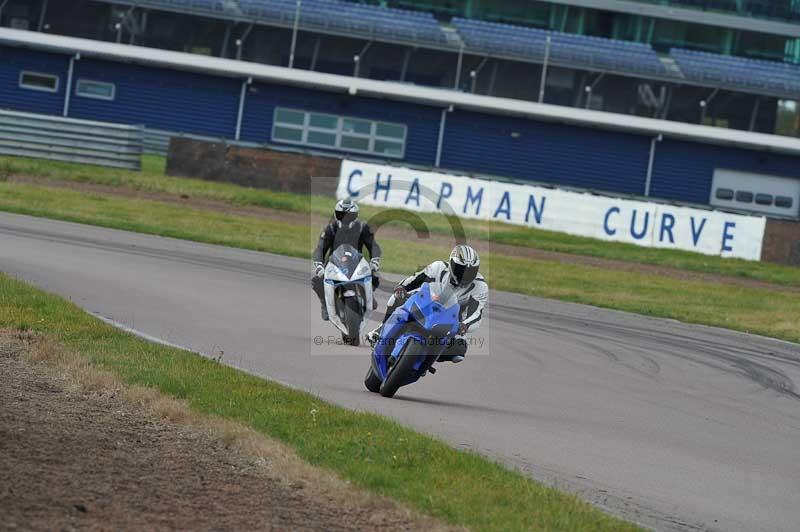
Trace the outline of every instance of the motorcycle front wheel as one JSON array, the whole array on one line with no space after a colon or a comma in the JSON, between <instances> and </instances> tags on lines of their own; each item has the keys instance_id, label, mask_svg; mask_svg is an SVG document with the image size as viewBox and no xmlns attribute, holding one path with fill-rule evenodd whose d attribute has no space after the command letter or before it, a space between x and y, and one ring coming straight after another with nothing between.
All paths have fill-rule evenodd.
<instances>
[{"instance_id":1,"label":"motorcycle front wheel","mask_svg":"<svg viewBox=\"0 0 800 532\"><path fill-rule=\"evenodd\" d=\"M371 393L379 393L381 385L382 382L380 378L375 372L371 364L364 379L365 386Z\"/></svg>"},{"instance_id":2,"label":"motorcycle front wheel","mask_svg":"<svg viewBox=\"0 0 800 532\"><path fill-rule=\"evenodd\" d=\"M348 331L347 334L342 333L342 338L345 344L357 347L360 345L360 329L362 319L363 319L361 306L357 297L346 297L344 300L344 323Z\"/></svg>"},{"instance_id":3,"label":"motorcycle front wheel","mask_svg":"<svg viewBox=\"0 0 800 532\"><path fill-rule=\"evenodd\" d=\"M420 356L424 356L425 346L416 341L409 341L405 345L396 363L392 366L386 379L381 386L379 392L384 397L390 398L394 396L397 391L408 379L414 370L414 363Z\"/></svg>"}]
</instances>

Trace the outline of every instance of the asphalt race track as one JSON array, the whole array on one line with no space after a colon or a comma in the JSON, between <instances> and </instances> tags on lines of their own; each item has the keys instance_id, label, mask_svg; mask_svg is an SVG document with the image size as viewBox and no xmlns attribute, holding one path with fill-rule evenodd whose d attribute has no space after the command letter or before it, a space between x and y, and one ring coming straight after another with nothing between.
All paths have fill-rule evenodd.
<instances>
[{"instance_id":1,"label":"asphalt race track","mask_svg":"<svg viewBox=\"0 0 800 532\"><path fill-rule=\"evenodd\" d=\"M368 349L324 344L335 329L319 320L317 304L309 287L310 264L302 260L0 213L0 269L69 298L87 310L158 338L208 354L223 353L224 362L314 393L349 408L379 412L465 448L477 450L541 479L568 489L621 516L661 530L800 531L800 345L708 328L493 291L481 348L478 344L464 364L439 366L440 371L388 400L367 392L361 383L368 364ZM323 336L323 346L313 345L315 336ZM380 293L381 313L388 294Z\"/></svg>"}]
</instances>

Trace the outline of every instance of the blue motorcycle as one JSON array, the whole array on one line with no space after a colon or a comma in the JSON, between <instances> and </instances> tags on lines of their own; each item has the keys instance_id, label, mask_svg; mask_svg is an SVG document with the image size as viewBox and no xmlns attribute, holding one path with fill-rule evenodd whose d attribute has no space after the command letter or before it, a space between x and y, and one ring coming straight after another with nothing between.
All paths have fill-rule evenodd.
<instances>
[{"instance_id":1,"label":"blue motorcycle","mask_svg":"<svg viewBox=\"0 0 800 532\"><path fill-rule=\"evenodd\" d=\"M407 299L402 306L397 308L383 326L380 339L376 342L373 348L370 367L365 378L365 385L368 390L386 397L392 397L400 387L414 383L428 372L435 373L433 364L453 340L458 329L460 308L456 294L449 283L431 282L425 284Z\"/></svg>"}]
</instances>

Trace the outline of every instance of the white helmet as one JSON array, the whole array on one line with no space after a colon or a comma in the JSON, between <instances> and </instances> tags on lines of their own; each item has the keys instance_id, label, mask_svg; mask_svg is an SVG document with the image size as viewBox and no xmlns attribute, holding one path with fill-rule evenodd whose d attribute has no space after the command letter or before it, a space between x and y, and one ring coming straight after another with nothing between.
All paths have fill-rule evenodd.
<instances>
[{"instance_id":1,"label":"white helmet","mask_svg":"<svg viewBox=\"0 0 800 532\"><path fill-rule=\"evenodd\" d=\"M359 209L358 205L350 198L346 198L338 201L335 207L334 215L340 226L348 226L357 220Z\"/></svg>"},{"instance_id":2,"label":"white helmet","mask_svg":"<svg viewBox=\"0 0 800 532\"><path fill-rule=\"evenodd\" d=\"M457 246L451 251L449 262L450 276L450 280L453 285L463 287L468 285L473 282L477 275L479 270L480 260L476 251L469 245L462 244Z\"/></svg>"}]
</instances>

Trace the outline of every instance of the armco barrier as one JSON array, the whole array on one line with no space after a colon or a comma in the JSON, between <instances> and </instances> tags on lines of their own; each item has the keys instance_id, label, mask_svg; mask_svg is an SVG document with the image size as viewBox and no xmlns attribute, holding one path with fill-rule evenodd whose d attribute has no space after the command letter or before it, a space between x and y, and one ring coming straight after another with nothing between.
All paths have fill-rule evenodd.
<instances>
[{"instance_id":1,"label":"armco barrier","mask_svg":"<svg viewBox=\"0 0 800 532\"><path fill-rule=\"evenodd\" d=\"M0 155L22 156L136 170L141 169L141 157L143 149L143 127L62 118L50 116L0 110Z\"/></svg>"}]
</instances>

